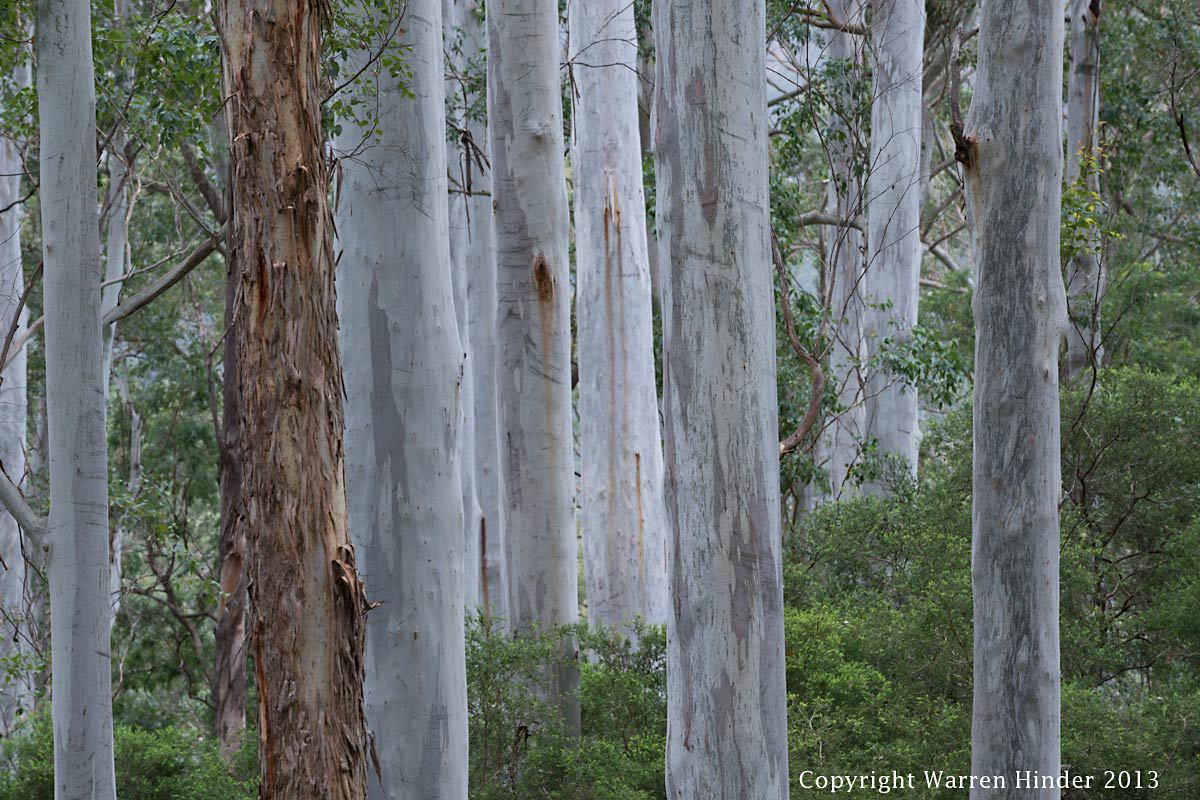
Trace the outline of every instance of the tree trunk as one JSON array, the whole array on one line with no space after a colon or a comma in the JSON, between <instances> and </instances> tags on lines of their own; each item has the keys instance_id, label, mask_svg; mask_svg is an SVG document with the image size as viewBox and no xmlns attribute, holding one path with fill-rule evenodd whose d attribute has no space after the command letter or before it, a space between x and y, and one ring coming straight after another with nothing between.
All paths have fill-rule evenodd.
<instances>
[{"instance_id":1,"label":"tree trunk","mask_svg":"<svg viewBox=\"0 0 1200 800\"><path fill-rule=\"evenodd\" d=\"M1099 174L1095 160L1098 155L1098 115L1100 92L1100 0L1073 0L1070 5L1070 73L1068 78L1066 183L1071 186L1079 180L1084 162L1090 162L1083 180L1086 191L1099 195ZM1072 330L1068 331L1064 376L1068 380L1088 368L1100 365L1103 359L1099 312L1105 286L1105 274L1098 253L1099 241L1097 227L1090 226L1085 251L1074 255L1067 266L1067 292Z\"/></svg>"},{"instance_id":2,"label":"tree trunk","mask_svg":"<svg viewBox=\"0 0 1200 800\"><path fill-rule=\"evenodd\" d=\"M46 369L50 473L49 566L56 798L115 799L109 633L109 542L105 406L103 394L99 242L96 195L95 100L89 4L83 0L38 0L35 41L40 139L40 180L43 244Z\"/></svg>"},{"instance_id":3,"label":"tree trunk","mask_svg":"<svg viewBox=\"0 0 1200 800\"><path fill-rule=\"evenodd\" d=\"M16 142L0 136L0 210L0 236L0 330L8 331L17 315L16 338L24 333L28 315L27 309L18 305L25 287L21 248L22 194L22 174L25 168ZM0 559L4 563L0 575L0 607L4 624L0 639L0 659L22 659L30 656L32 631L28 623L29 604L26 589L27 569L21 531L14 517L0 508ZM21 484L26 468L27 382L26 372L27 352L23 346L0 376L0 466L17 485ZM0 686L0 736L7 738L33 706L32 674L11 674ZM30 84L29 64L22 64L15 69L14 82L19 89Z\"/></svg>"},{"instance_id":4,"label":"tree trunk","mask_svg":"<svg viewBox=\"0 0 1200 800\"><path fill-rule=\"evenodd\" d=\"M982 7L976 86L959 151L973 214L977 277L974 299L975 349L972 584L974 603L974 699L971 773L1012 775L1019 769L1057 777L1060 765L1059 559L1060 433L1057 350L1067 325L1065 296L1059 261L1062 148L1061 130L1063 17L1057 0L991 0ZM1012 785L1007 791L972 789L971 798L1058 798L1058 790L1018 790Z\"/></svg>"},{"instance_id":5,"label":"tree trunk","mask_svg":"<svg viewBox=\"0 0 1200 800\"><path fill-rule=\"evenodd\" d=\"M857 101L853 87L846 83L838 88L836 101L845 111L834 118L834 133L826 144L832 167L826 202L828 212L843 222L824 231L826 295L831 319L831 337L828 374L837 398L837 410L825 426L818 448L818 457L829 474L830 497L835 500L854 492L854 469L859 465L867 433L864 365L867 354L864 327L866 314L863 233L847 221L861 216L863 201L861 162L864 156L859 145L860 133L846 123ZM844 82L855 79L861 68L863 44L859 35L830 30L825 55L829 61L842 63L846 69L840 80ZM838 18L858 25L863 21L861 0L830 0Z\"/></svg>"},{"instance_id":6,"label":"tree trunk","mask_svg":"<svg viewBox=\"0 0 1200 800\"><path fill-rule=\"evenodd\" d=\"M625 0L590 0L570 7L570 36L574 92L572 165L574 186L577 275L577 307L584 561L589 620L612 626L625 625L638 616L655 624L665 624L669 606L660 437L653 348L651 275L649 269L638 111L637 37L633 5Z\"/></svg>"},{"instance_id":7,"label":"tree trunk","mask_svg":"<svg viewBox=\"0 0 1200 800\"><path fill-rule=\"evenodd\" d=\"M870 355L879 356L884 339L900 345L908 340L918 317L919 277L922 251L920 238L922 97L922 79L925 14L923 0L873 0L870 29L874 87L871 109L871 169L867 182L868 259L866 333ZM917 391L902 378L886 369L873 358L866 396L867 435L878 444L878 453L915 477L919 443ZM867 485L870 491L883 494L889 483L886 476Z\"/></svg>"},{"instance_id":8,"label":"tree trunk","mask_svg":"<svg viewBox=\"0 0 1200 800\"><path fill-rule=\"evenodd\" d=\"M711 0L705 4L675 1L656 4L654 21L657 49L655 144L660 262L664 271L664 302L667 507L671 528L671 587L673 607L668 624L668 716L666 776L668 798L788 798L788 753L784 664L774 310L769 225L765 67L765 8L761 0Z\"/></svg>"},{"instance_id":9,"label":"tree trunk","mask_svg":"<svg viewBox=\"0 0 1200 800\"><path fill-rule=\"evenodd\" d=\"M510 587L510 619L516 629L537 624L545 628L574 623L578 616L577 559L571 405L570 315L567 235L568 223L559 68L560 46L556 0L496 0L487 5L489 114L493 162L493 193L497 270L497 372ZM569 639L563 641L563 665L556 672L551 693L560 700L567 725L579 729L577 644Z\"/></svg>"},{"instance_id":10,"label":"tree trunk","mask_svg":"<svg viewBox=\"0 0 1200 800\"><path fill-rule=\"evenodd\" d=\"M321 124L320 35L325 5L314 0L224 0L222 22L225 87L230 134L233 195L230 252L241 273L233 329L243 410L242 459L251 628L258 692L262 798L340 800L366 796L367 745L362 696L365 596L347 529L343 465L343 387L338 352L333 258Z\"/></svg>"},{"instance_id":11,"label":"tree trunk","mask_svg":"<svg viewBox=\"0 0 1200 800\"><path fill-rule=\"evenodd\" d=\"M365 73L363 90L373 93L368 105L378 117L378 135L365 139L355 120L345 120L336 147L358 155L342 162L337 224L342 251L338 280L342 347L348 401L346 419L348 508L364 576L379 607L368 616L365 696L367 717L378 751L379 774L371 777L369 797L384 800L467 797L467 741L460 431L464 359L455 319L447 217L445 98L441 0L408 0L402 30L388 49L408 65L403 87L387 73ZM371 54L363 51L351 67L356 72Z\"/></svg>"}]
</instances>

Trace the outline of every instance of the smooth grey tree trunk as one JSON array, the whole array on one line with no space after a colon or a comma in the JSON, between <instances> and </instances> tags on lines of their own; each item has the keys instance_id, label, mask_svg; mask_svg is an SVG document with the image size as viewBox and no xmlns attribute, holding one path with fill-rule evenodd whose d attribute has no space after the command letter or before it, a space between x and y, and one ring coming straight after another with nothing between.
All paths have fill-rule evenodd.
<instances>
[{"instance_id":1,"label":"smooth grey tree trunk","mask_svg":"<svg viewBox=\"0 0 1200 800\"><path fill-rule=\"evenodd\" d=\"M573 623L578 619L577 551L571 397L570 286L568 270L568 221L560 83L558 7L556 0L494 0L486 5L488 32L488 107L492 147L494 216L497 271L497 375L510 589L510 619L516 629L537 625L547 628ZM556 671L552 689L569 727L579 729L577 646L572 638L563 641L563 666Z\"/></svg>"},{"instance_id":2,"label":"smooth grey tree trunk","mask_svg":"<svg viewBox=\"0 0 1200 800\"><path fill-rule=\"evenodd\" d=\"M654 117L659 247L664 279L664 377L666 493L670 532L672 610L668 622L668 719L666 766L667 796L673 800L701 798L788 798L788 754L784 660L774 303L769 230L764 3L760 0L663 1L653 9L657 59Z\"/></svg>"},{"instance_id":3,"label":"smooth grey tree trunk","mask_svg":"<svg viewBox=\"0 0 1200 800\"><path fill-rule=\"evenodd\" d=\"M40 182L43 242L46 369L50 474L49 565L52 665L52 715L55 744L55 795L58 800L115 800L109 633L109 541L106 445L102 365L99 252L96 183L94 71L91 44L90 8L86 0L37 0L35 45L40 139Z\"/></svg>"},{"instance_id":4,"label":"smooth grey tree trunk","mask_svg":"<svg viewBox=\"0 0 1200 800\"><path fill-rule=\"evenodd\" d=\"M843 117L836 117L827 145L831 166L826 203L828 212L844 222L824 232L826 294L831 320L831 338L828 376L837 398L838 410L826 424L818 446L818 457L829 474L831 499L837 499L856 491L852 473L861 460L862 448L867 439L865 372L862 368L868 356L864 332L866 305L864 238L861 231L847 222L862 214L864 188L859 168L863 155L856 140L862 136L861 131L852 130ZM861 69L863 42L859 35L829 30L825 55L828 60L843 63L851 76ZM864 0L831 0L831 5L839 19L861 25ZM856 100L850 86L840 88L838 102L849 111Z\"/></svg>"},{"instance_id":5,"label":"smooth grey tree trunk","mask_svg":"<svg viewBox=\"0 0 1200 800\"><path fill-rule=\"evenodd\" d=\"M1063 30L1062 6L1057 0L991 0L982 7L976 84L961 144L978 274L974 296L975 348L972 584L974 603L974 691L972 741L972 774L1013 776L1020 769L1057 777L1060 767L1059 547L1060 447L1058 351L1067 326L1065 294L1059 261L1062 149L1061 135ZM971 789L972 800L1007 798L1059 798L1058 789L1017 789L1011 780L1007 790Z\"/></svg>"},{"instance_id":6,"label":"smooth grey tree trunk","mask_svg":"<svg viewBox=\"0 0 1200 800\"><path fill-rule=\"evenodd\" d=\"M399 36L387 46L403 56L409 72L401 81L387 72L366 73L381 136L364 140L355 120L343 120L337 148L358 153L344 160L336 219L342 253L337 278L346 402L345 427L348 520L371 601L381 604L368 614L364 698L368 726L372 731L380 769L370 771L368 797L383 800L467 797L467 743L461 471L461 385L464 362L455 316L448 233L442 15L442 0L408 0Z\"/></svg>"},{"instance_id":7,"label":"smooth grey tree trunk","mask_svg":"<svg viewBox=\"0 0 1200 800\"><path fill-rule=\"evenodd\" d=\"M654 624L666 624L668 611L667 542L662 491L663 469L653 346L653 293L648 255L638 109L638 48L633 5L625 0L590 0L570 5L570 41L574 91L572 164L574 177L580 425L584 565L589 620L611 626L626 625L639 616Z\"/></svg>"},{"instance_id":8,"label":"smooth grey tree trunk","mask_svg":"<svg viewBox=\"0 0 1200 800\"><path fill-rule=\"evenodd\" d=\"M1083 178L1087 192L1099 194L1099 175L1094 162L1098 155L1098 116L1100 96L1100 0L1072 0L1069 6L1070 72L1068 79L1066 184L1071 185L1079 180L1084 159L1091 162ZM1105 276L1098 252L1099 241L1097 228L1091 225L1086 238L1086 251L1076 254L1067 265L1067 293L1072 327L1067 336L1065 378L1069 379L1103 360L1099 310L1105 287Z\"/></svg>"},{"instance_id":9,"label":"smooth grey tree trunk","mask_svg":"<svg viewBox=\"0 0 1200 800\"><path fill-rule=\"evenodd\" d=\"M8 209L0 213L0 330L7 331L18 316L15 336L23 335L29 311L20 304L25 284L21 251L21 227L24 210L21 203L24 165L16 142L0 136L0 209ZM0 572L0 658L20 660L30 656L29 599L26 588L27 570L21 530L15 518L5 510L0 509L0 556L5 566ZM27 405L26 349L22 346L0 376L0 466L14 483L20 485L26 469ZM0 686L0 736L8 737L33 706L32 674L11 673ZM18 88L28 87L31 79L29 65L23 64L16 68L13 81Z\"/></svg>"},{"instance_id":10,"label":"smooth grey tree trunk","mask_svg":"<svg viewBox=\"0 0 1200 800\"><path fill-rule=\"evenodd\" d=\"M461 113L454 122L467 133L448 152L449 173L459 185L450 198L451 257L456 277L456 291L465 295L465 304L455 303L460 315L466 317L466 329L459 332L469 354L464 382L471 381L473 453L469 458L464 445L464 487L470 474L479 514L466 523L468 574L468 610L480 605L499 619L508 615L508 582L504 542L503 501L496 385L496 275L488 131L486 121ZM457 44L452 53L458 73L468 70L468 62L482 58L486 50L486 34L482 6L472 0L445 0L447 36ZM450 82L456 109L485 102L485 98L465 91L461 81Z\"/></svg>"},{"instance_id":11,"label":"smooth grey tree trunk","mask_svg":"<svg viewBox=\"0 0 1200 800\"><path fill-rule=\"evenodd\" d=\"M916 476L919 439L917 394L915 388L879 363L878 357L889 339L894 347L907 341L918 318L919 280L922 251L920 235L922 129L923 125L922 78L925 17L923 0L873 0L869 27L874 83L871 110L871 153L866 202L868 265L866 283L867 293L866 334L871 366L866 397L867 435L877 443L879 455ZM865 488L878 494L887 490L887 476L881 481L873 481Z\"/></svg>"}]
</instances>

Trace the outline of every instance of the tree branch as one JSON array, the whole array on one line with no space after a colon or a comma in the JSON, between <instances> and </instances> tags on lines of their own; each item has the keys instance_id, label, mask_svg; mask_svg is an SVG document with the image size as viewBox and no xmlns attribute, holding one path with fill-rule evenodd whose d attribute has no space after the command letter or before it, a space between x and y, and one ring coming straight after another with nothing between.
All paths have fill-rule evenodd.
<instances>
[{"instance_id":1,"label":"tree branch","mask_svg":"<svg viewBox=\"0 0 1200 800\"><path fill-rule=\"evenodd\" d=\"M792 347L805 362L812 374L812 384L808 407L805 415L796 431L781 441L779 454L781 458L797 450L814 427L819 412L824 390L825 376L819 362L800 341L796 333L790 305L790 293L788 287L788 277L779 247L777 235L772 229L771 240L772 256L779 279L783 314L787 336Z\"/></svg>"}]
</instances>

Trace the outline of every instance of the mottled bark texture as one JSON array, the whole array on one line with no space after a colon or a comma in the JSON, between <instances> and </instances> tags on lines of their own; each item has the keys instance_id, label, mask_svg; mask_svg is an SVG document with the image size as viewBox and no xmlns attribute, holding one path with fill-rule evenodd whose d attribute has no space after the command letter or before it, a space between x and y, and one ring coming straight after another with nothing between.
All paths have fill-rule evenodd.
<instances>
[{"instance_id":1,"label":"mottled bark texture","mask_svg":"<svg viewBox=\"0 0 1200 800\"><path fill-rule=\"evenodd\" d=\"M24 209L21 203L24 165L16 142L0 136L0 210L0 241L0 330L9 331L17 315L15 338L25 332L28 312L21 304L25 283L21 251L21 225ZM30 655L31 629L28 618L27 569L21 531L15 518L6 510L0 508L0 608L0 659L22 659ZM27 405L26 348L20 347L0 376L0 467L15 484L20 485L26 469ZM0 685L0 736L8 737L31 709L33 702L32 675L9 675ZM28 87L30 80L30 67L25 63L15 69L14 82L20 88Z\"/></svg>"},{"instance_id":2,"label":"mottled bark texture","mask_svg":"<svg viewBox=\"0 0 1200 800\"><path fill-rule=\"evenodd\" d=\"M1061 139L1063 20L1058 0L992 0L981 7L977 81L959 150L972 214L977 277L974 298L976 333L974 404L972 581L974 605L974 683L972 773L1013 775L1018 769L1058 776L1060 765L1059 554L1060 440L1058 350L1067 325L1065 295L1059 260L1062 148ZM971 798L1058 798L1058 790L1017 789L1012 781L1008 790L971 789Z\"/></svg>"},{"instance_id":3,"label":"mottled bark texture","mask_svg":"<svg viewBox=\"0 0 1200 800\"><path fill-rule=\"evenodd\" d=\"M486 5L488 32L488 104L492 146L494 215L497 270L497 371L510 590L510 619L515 628L550 627L576 622L578 615L577 557L571 405L570 318L567 233L568 224L559 64L561 55L556 0L495 0ZM563 641L563 666L555 671L552 694L560 700L567 725L579 729L577 645L570 639Z\"/></svg>"},{"instance_id":4,"label":"mottled bark texture","mask_svg":"<svg viewBox=\"0 0 1200 800\"><path fill-rule=\"evenodd\" d=\"M464 385L470 381L470 407L464 390L464 412L471 416L470 456L467 452L469 433L464 429L463 490L471 479L478 513L465 520L467 595L468 612L479 606L497 617L508 617L508 584L504 537L504 501L500 463L496 359L496 266L493 233L492 187L488 125L467 109L476 109L487 100L470 92L470 86L457 79L448 82L458 135L448 150L449 172L458 186L450 198L450 229L451 257L456 283L456 309L459 315L461 337L468 353ZM483 5L472 0L444 0L445 26L456 73L461 77L469 68L467 63L482 58L487 47ZM463 304L457 301L459 293L465 297Z\"/></svg>"},{"instance_id":5,"label":"mottled bark texture","mask_svg":"<svg viewBox=\"0 0 1200 800\"><path fill-rule=\"evenodd\" d=\"M915 388L879 362L884 350L904 346L918 317L919 277L922 252L920 234L922 128L923 124L922 75L925 17L923 0L872 0L869 29L874 81L871 111L871 153L867 189L867 307L865 332L871 364L866 396L867 436L877 444L879 455L915 477L919 443L917 394ZM866 490L881 494L889 484L886 471L883 480L869 483Z\"/></svg>"},{"instance_id":6,"label":"mottled bark texture","mask_svg":"<svg viewBox=\"0 0 1200 800\"><path fill-rule=\"evenodd\" d=\"M672 610L668 622L668 721L666 767L667 796L673 800L704 798L788 798L788 755L784 658L773 285L769 232L764 6L760 0L663 1L653 9L657 59L654 116L659 244L664 283L666 497L670 532Z\"/></svg>"},{"instance_id":7,"label":"mottled bark texture","mask_svg":"<svg viewBox=\"0 0 1200 800\"><path fill-rule=\"evenodd\" d=\"M625 0L590 0L570 7L570 42L574 91L572 164L574 177L580 425L584 566L589 620L611 626L625 625L639 616L655 624L665 624L668 612L667 541L662 490L663 470L653 347L653 295L648 256L638 110L637 36L633 5Z\"/></svg>"},{"instance_id":8,"label":"mottled bark texture","mask_svg":"<svg viewBox=\"0 0 1200 800\"><path fill-rule=\"evenodd\" d=\"M1070 72L1068 77L1066 183L1073 186L1083 176L1083 186L1088 193L1099 194L1098 147L1098 116L1100 96L1100 0L1072 0L1069 4L1069 46ZM1099 243L1098 227L1091 225L1085 238L1086 249L1072 257L1067 265L1067 293L1071 328L1068 332L1063 378L1069 379L1094 366L1099 366L1103 359L1100 323L1100 306L1105 288L1105 275L1098 251Z\"/></svg>"},{"instance_id":9,"label":"mottled bark texture","mask_svg":"<svg viewBox=\"0 0 1200 800\"><path fill-rule=\"evenodd\" d=\"M55 745L55 796L60 799L115 800L109 633L109 537L104 382L102 372L100 269L96 184L95 105L90 9L86 0L38 0L35 43L40 140L40 183L43 243L46 375L50 468L49 569L52 666L52 717Z\"/></svg>"},{"instance_id":10,"label":"mottled bark texture","mask_svg":"<svg viewBox=\"0 0 1200 800\"><path fill-rule=\"evenodd\" d=\"M230 134L233 196L231 254L241 273L233 329L243 410L242 457L251 635L259 699L261 798L334 800L366 796L367 746L362 699L365 597L347 530L342 451L343 389L338 353L333 259L321 125L320 38L323 4L309 0L225 0L222 6L224 73Z\"/></svg>"},{"instance_id":11,"label":"mottled bark texture","mask_svg":"<svg viewBox=\"0 0 1200 800\"><path fill-rule=\"evenodd\" d=\"M823 231L825 293L831 320L828 377L836 396L837 408L826 422L817 447L818 462L827 470L830 484L829 498L836 500L857 490L853 474L860 461L867 434L865 373L862 368L868 356L864 331L866 308L864 241L863 232L849 222L863 214L863 197L861 131L854 130L849 123L857 99L851 82L859 79L864 44L861 36L835 30L828 31L825 58L837 66L836 102L843 110L833 122L833 132L825 139L832 170L826 193L826 210L838 220L846 221ZM864 0L830 0L837 18L859 26L863 17Z\"/></svg>"},{"instance_id":12,"label":"mottled bark texture","mask_svg":"<svg viewBox=\"0 0 1200 800\"><path fill-rule=\"evenodd\" d=\"M368 779L373 800L464 799L467 791L467 743L461 447L463 351L456 326L447 223L445 96L441 0L408 0L398 36L387 46L410 70L400 78L367 70L362 87L378 126L366 139L355 120L344 120L336 151L358 153L342 162L337 221L341 254L338 271L341 341L347 393L346 431L348 508L363 576L378 607L368 616L365 697L368 724L373 734L380 769ZM360 52L349 68L359 70L372 53ZM367 3L357 13L372 13Z\"/></svg>"}]
</instances>

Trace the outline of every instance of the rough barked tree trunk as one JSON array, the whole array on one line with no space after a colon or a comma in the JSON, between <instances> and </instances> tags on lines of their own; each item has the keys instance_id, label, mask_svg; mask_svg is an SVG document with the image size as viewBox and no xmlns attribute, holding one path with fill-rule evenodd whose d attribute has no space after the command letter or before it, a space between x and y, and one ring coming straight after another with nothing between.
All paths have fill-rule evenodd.
<instances>
[{"instance_id":1,"label":"rough barked tree trunk","mask_svg":"<svg viewBox=\"0 0 1200 800\"><path fill-rule=\"evenodd\" d=\"M17 315L15 338L24 333L28 315L27 309L20 305L25 283L21 254L22 176L25 168L16 142L0 136L0 210L0 236L0 330L8 331ZM27 619L29 604L26 589L27 570L21 532L15 518L0 507L0 558L5 566L0 570L0 603L2 626L0 633L0 658L20 659L29 656L32 631ZM16 485L21 485L26 466L27 384L26 370L27 350L22 346L0 376L0 466ZM25 714L31 710L33 699L32 675L9 675L0 685L0 736L8 737ZM30 69L26 63L15 69L14 84L22 89L30 84Z\"/></svg>"},{"instance_id":2,"label":"rough barked tree trunk","mask_svg":"<svg viewBox=\"0 0 1200 800\"><path fill-rule=\"evenodd\" d=\"M662 481L662 459L653 346L653 294L648 257L638 109L638 48L633 5L625 0L587 0L570 6L570 38L574 92L572 160L575 210L580 426L584 560L589 620L612 626L625 625L639 616L655 624L666 624L669 600Z\"/></svg>"},{"instance_id":3,"label":"rough barked tree trunk","mask_svg":"<svg viewBox=\"0 0 1200 800\"><path fill-rule=\"evenodd\" d=\"M510 620L517 629L537 624L545 628L576 622L578 615L577 560L572 429L568 252L568 222L559 67L560 45L556 0L496 0L486 5L488 32L488 102L493 164L493 192L497 271L497 372L510 590ZM564 666L557 670L551 693L561 701L565 722L577 731L579 725L577 645L569 639L563 642Z\"/></svg>"},{"instance_id":4,"label":"rough barked tree trunk","mask_svg":"<svg viewBox=\"0 0 1200 800\"><path fill-rule=\"evenodd\" d=\"M869 356L878 356L886 339L898 346L906 341L917 321L920 265L921 144L923 123L922 78L925 17L923 0L873 0L870 27L874 87L871 111L871 169L867 182L868 263L866 333ZM916 388L872 359L866 399L867 435L877 443L879 454L900 464L912 475L916 474L919 438ZM888 485L886 480L869 483L867 489L880 494Z\"/></svg>"},{"instance_id":5,"label":"rough barked tree trunk","mask_svg":"<svg viewBox=\"0 0 1200 800\"><path fill-rule=\"evenodd\" d=\"M325 5L317 0L225 0L222 7L224 72L230 138L233 199L231 255L241 274L233 329L243 409L242 457L251 635L259 699L261 798L359 800L366 794L368 760L362 698L365 598L347 528L343 467L343 387L338 352L333 258L321 124L320 31Z\"/></svg>"},{"instance_id":6,"label":"rough barked tree trunk","mask_svg":"<svg viewBox=\"0 0 1200 800\"><path fill-rule=\"evenodd\" d=\"M654 28L657 48L654 119L659 243L664 282L666 461L673 608L668 621L668 721L666 767L667 796L673 800L700 798L788 798L788 761L784 656L774 310L769 225L765 67L765 10L762 0L711 0L702 4L672 0L655 4Z\"/></svg>"},{"instance_id":7,"label":"rough barked tree trunk","mask_svg":"<svg viewBox=\"0 0 1200 800\"><path fill-rule=\"evenodd\" d=\"M382 604L368 616L365 694L367 718L377 748L379 771L371 774L369 797L382 800L467 797L467 740L460 430L464 357L456 326L447 223L445 96L441 0L407 0L400 32L384 52L403 57L409 73L401 78L364 72L363 91L372 92L368 105L378 120L378 135L363 140L362 128L352 119L343 120L337 149L358 154L342 162L336 222L342 251L338 272L341 339L347 396L346 431L348 504L353 534L372 599ZM372 55L362 51L348 67L356 73ZM363 3L358 13L370 14L372 7Z\"/></svg>"},{"instance_id":8,"label":"rough barked tree trunk","mask_svg":"<svg viewBox=\"0 0 1200 800\"><path fill-rule=\"evenodd\" d=\"M481 564L479 602L494 615L509 618L509 585L506 552L505 496L502 476L497 381L497 282L492 199L491 147L487 122L469 116L465 123L467 138L457 158L459 180L472 193L464 197L466 245L460 255L467 278L466 287L469 322L469 370L473 378L475 440L474 463L464 462L464 469L473 469L481 516L476 534ZM461 32L461 47L464 58L482 58L487 50L484 10L479 2L461 2L456 18ZM486 97L470 95L466 99L473 105L486 105Z\"/></svg>"},{"instance_id":9,"label":"rough barked tree trunk","mask_svg":"<svg viewBox=\"0 0 1200 800\"><path fill-rule=\"evenodd\" d=\"M974 298L976 332L974 400L972 581L974 604L974 693L971 773L1012 775L1019 769L1057 777L1060 767L1059 554L1060 439L1058 349L1067 326L1065 295L1059 260L1062 148L1061 141L1063 16L1058 0L992 0L982 6L976 86L959 149L972 216L977 277ZM1006 791L972 789L971 798L1058 798L1058 790L1017 789L1012 781Z\"/></svg>"},{"instance_id":10,"label":"rough barked tree trunk","mask_svg":"<svg viewBox=\"0 0 1200 800\"><path fill-rule=\"evenodd\" d=\"M1083 183L1088 192L1099 194L1099 173L1097 169L1098 117L1100 94L1100 22L1101 0L1072 0L1069 6L1070 32L1070 73L1068 77L1066 184L1071 185L1080 179L1083 162L1089 162ZM1071 329L1068 333L1063 377L1068 380L1093 365L1099 366L1103 359L1099 313L1105 287L1105 276L1098 252L1098 231L1091 225L1086 236L1086 251L1074 255L1067 266L1067 289Z\"/></svg>"},{"instance_id":11,"label":"rough barked tree trunk","mask_svg":"<svg viewBox=\"0 0 1200 800\"><path fill-rule=\"evenodd\" d=\"M96 194L95 99L89 4L84 0L38 0L35 43L40 140L40 180L43 244L46 366L50 470L49 567L52 667L52 715L55 745L55 797L115 800L109 633L109 543L106 435L100 304L101 277Z\"/></svg>"},{"instance_id":12,"label":"rough barked tree trunk","mask_svg":"<svg viewBox=\"0 0 1200 800\"><path fill-rule=\"evenodd\" d=\"M818 458L829 474L830 497L835 500L856 491L852 473L861 460L862 448L867 439L864 365L867 356L864 328L866 314L863 233L849 222L861 216L863 205L861 134L850 125L857 99L850 82L858 79L862 58L862 36L834 30L828 32L825 58L839 66L836 103L843 109L835 118L832 132L827 138L831 173L826 195L827 211L843 222L824 231L826 294L830 317L829 377L839 406L831 419L827 421L818 446ZM863 0L830 0L837 17L857 25L862 23Z\"/></svg>"}]
</instances>

